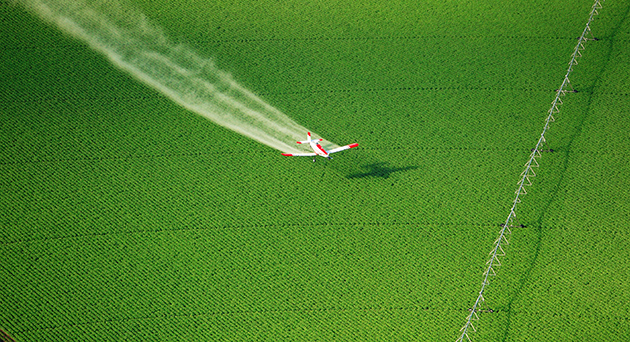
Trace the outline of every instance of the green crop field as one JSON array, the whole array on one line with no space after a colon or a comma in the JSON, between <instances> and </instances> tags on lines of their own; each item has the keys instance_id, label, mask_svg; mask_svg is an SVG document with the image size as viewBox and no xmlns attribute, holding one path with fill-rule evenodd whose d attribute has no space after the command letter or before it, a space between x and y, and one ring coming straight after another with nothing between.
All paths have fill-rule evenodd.
<instances>
[{"instance_id":1,"label":"green crop field","mask_svg":"<svg viewBox=\"0 0 630 342\"><path fill-rule=\"evenodd\" d=\"M105 57L10 1L0 0L0 328L17 341L455 341L480 288L487 255L510 209L521 170L540 135L547 114L594 1L474 1L241 1L235 2L144 0L127 1L174 40L216 61L217 66L291 118L337 144L360 143L358 148L337 154L333 161L281 157L280 152L218 125L182 107L110 64ZM547 136L548 143L535 179L517 212L523 227L514 229L505 259L484 295L491 312L481 314L474 341L622 341L630 335L630 200L630 3L607 0L591 27L598 40L589 42L570 79L578 92L568 94Z\"/></svg>"}]
</instances>

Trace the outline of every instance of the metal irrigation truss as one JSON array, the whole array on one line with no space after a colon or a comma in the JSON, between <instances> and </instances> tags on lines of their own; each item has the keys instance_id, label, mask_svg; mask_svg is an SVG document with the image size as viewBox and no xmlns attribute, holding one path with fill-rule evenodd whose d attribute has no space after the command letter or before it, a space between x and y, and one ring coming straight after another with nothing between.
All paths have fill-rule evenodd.
<instances>
[{"instance_id":1,"label":"metal irrigation truss","mask_svg":"<svg viewBox=\"0 0 630 342\"><path fill-rule=\"evenodd\" d=\"M541 156L541 150L543 145L546 141L544 136L549 127L550 123L555 121L553 115L559 112L558 106L563 103L561 97L570 92L576 92L571 85L569 80L569 76L577 62L577 58L581 56L581 51L585 49L584 42L591 40L597 40L592 34L590 26L591 22L594 17L602 7L603 0L596 0L592 7L589 18L581 36L580 37L572 55L567 72L560 87L556 92L556 96L553 101L547 117L545 121L545 125L539 139L528 160L517 184L518 188L515 192L516 196L507 218L500 231L499 237L494 241L494 248L489 252L490 258L486 263L487 267L483 275L483 281L478 296L467 317L466 322L460 330L461 335L457 338L456 342L472 341L469 333L477 331L472 322L479 320L478 312L489 311L480 308L485 302L484 291L489 282L489 276L496 276L495 268L502 266L498 258L506 255L502 245L509 245L508 237L511 233L511 227L514 227L516 223L516 210L517 204L521 202L520 197L527 194L525 187L532 185L530 177L536 177L533 167L540 167L536 159Z\"/></svg>"}]
</instances>

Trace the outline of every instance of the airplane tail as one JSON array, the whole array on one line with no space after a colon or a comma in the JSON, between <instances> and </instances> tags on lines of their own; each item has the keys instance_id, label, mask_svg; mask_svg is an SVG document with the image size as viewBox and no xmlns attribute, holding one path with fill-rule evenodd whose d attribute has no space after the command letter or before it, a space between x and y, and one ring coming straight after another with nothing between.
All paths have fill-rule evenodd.
<instances>
[{"instance_id":1,"label":"airplane tail","mask_svg":"<svg viewBox=\"0 0 630 342\"><path fill-rule=\"evenodd\" d=\"M307 140L303 141L297 141L297 144L308 144L312 141L311 137L311 133L309 132L307 132ZM315 139L318 141L323 141L323 139Z\"/></svg>"}]
</instances>

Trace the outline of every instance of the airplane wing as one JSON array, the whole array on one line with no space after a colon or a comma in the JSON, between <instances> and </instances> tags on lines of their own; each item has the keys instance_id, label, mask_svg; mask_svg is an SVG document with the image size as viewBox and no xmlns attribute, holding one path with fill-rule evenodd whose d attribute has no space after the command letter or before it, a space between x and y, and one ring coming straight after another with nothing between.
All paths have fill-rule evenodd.
<instances>
[{"instance_id":1,"label":"airplane wing","mask_svg":"<svg viewBox=\"0 0 630 342\"><path fill-rule=\"evenodd\" d=\"M343 146L333 149L327 152L330 154L345 150L353 148L358 146L358 143L353 143L355 144L351 144Z\"/></svg>"},{"instance_id":2,"label":"airplane wing","mask_svg":"<svg viewBox=\"0 0 630 342\"><path fill-rule=\"evenodd\" d=\"M316 153L300 153L294 154L282 153L283 156L316 156Z\"/></svg>"}]
</instances>

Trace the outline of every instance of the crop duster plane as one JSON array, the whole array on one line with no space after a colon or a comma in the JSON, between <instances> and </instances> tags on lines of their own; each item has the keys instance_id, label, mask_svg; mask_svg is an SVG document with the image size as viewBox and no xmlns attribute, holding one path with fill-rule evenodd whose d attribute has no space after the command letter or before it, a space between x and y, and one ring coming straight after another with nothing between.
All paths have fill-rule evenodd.
<instances>
[{"instance_id":1,"label":"crop duster plane","mask_svg":"<svg viewBox=\"0 0 630 342\"><path fill-rule=\"evenodd\" d=\"M310 153L300 153L294 154L282 153L283 156L311 156L315 157L312 162L315 162L318 155L332 160L330 154L349 149L353 148L358 146L358 143L355 143L343 146L327 151L321 146L319 142L323 141L323 139L311 139L311 132L307 132L307 141L298 141L297 144L310 144L310 146L314 152Z\"/></svg>"}]
</instances>

